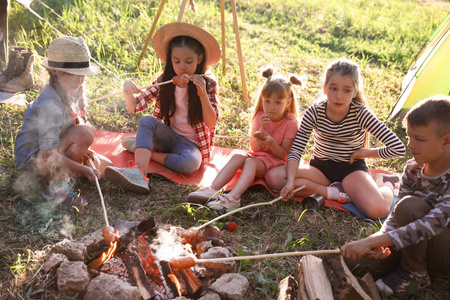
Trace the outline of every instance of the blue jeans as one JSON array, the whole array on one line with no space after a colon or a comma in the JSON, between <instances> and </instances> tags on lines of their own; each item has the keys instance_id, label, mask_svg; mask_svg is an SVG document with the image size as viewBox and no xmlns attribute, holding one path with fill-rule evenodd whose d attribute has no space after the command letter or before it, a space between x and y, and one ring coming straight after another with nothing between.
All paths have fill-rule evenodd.
<instances>
[{"instance_id":1,"label":"blue jeans","mask_svg":"<svg viewBox=\"0 0 450 300\"><path fill-rule=\"evenodd\" d=\"M164 166L176 172L183 174L190 174L198 170L202 162L202 158L199 146L194 143L185 137L175 132L174 130L152 116L144 116L139 121L136 137L135 149L144 148L153 151L154 147L160 150L164 153L168 153L164 161Z\"/></svg>"}]
</instances>

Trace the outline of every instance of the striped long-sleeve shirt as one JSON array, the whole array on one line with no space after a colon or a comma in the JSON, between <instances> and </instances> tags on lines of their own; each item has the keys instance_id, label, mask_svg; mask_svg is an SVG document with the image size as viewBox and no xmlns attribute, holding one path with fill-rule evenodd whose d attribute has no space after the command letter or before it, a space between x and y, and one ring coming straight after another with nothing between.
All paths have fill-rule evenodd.
<instances>
[{"instance_id":1,"label":"striped long-sleeve shirt","mask_svg":"<svg viewBox=\"0 0 450 300\"><path fill-rule=\"evenodd\" d=\"M334 122L328 119L326 115L326 100L319 102L315 103L307 109L303 117L293 145L288 156L288 160L295 160L299 162L312 132L314 131L314 144L313 157L317 159L326 160L331 160L341 162L349 162L351 156L354 152L363 147L366 130L370 133L385 145L377 150L379 155L382 159L405 155L405 147L399 138L370 112L364 105L351 101L347 116L341 122Z\"/></svg>"},{"instance_id":2,"label":"striped long-sleeve shirt","mask_svg":"<svg viewBox=\"0 0 450 300\"><path fill-rule=\"evenodd\" d=\"M398 250L426 239L430 239L441 233L444 228L450 226L450 168L445 173L435 177L426 176L423 172L424 165L419 165L413 160L409 160L405 168L399 192L399 199L408 195L417 196L431 206L429 213L413 222L399 228L397 227L394 214L392 212L384 223L379 233L387 233L393 242L396 249Z\"/></svg>"}]
</instances>

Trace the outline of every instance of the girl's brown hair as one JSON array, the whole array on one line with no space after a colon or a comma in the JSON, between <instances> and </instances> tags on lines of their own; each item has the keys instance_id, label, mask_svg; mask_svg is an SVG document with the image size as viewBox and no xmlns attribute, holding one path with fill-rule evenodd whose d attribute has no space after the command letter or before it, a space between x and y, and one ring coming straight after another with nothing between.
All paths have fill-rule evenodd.
<instances>
[{"instance_id":1,"label":"girl's brown hair","mask_svg":"<svg viewBox=\"0 0 450 300\"><path fill-rule=\"evenodd\" d=\"M204 74L206 70L205 62L206 54L203 45L194 38L186 36L178 36L173 38L169 44L166 62L163 74L162 75L162 81L170 80L177 75L174 70L171 57L172 55L172 49L176 47L187 47L193 50L198 55L203 54L203 59L197 66L195 74ZM175 91L175 85L171 84L161 85L160 92L160 98L161 112L164 122L168 126L170 126L170 118L174 115L176 110L174 93ZM195 122L201 121L203 118L203 113L200 99L198 95L196 86L190 81L188 83L188 117L189 123L193 126Z\"/></svg>"},{"instance_id":2,"label":"girl's brown hair","mask_svg":"<svg viewBox=\"0 0 450 300\"><path fill-rule=\"evenodd\" d=\"M362 78L359 66L353 61L347 59L341 58L331 63L327 68L325 72L324 79L324 87L328 84L329 80L332 75L338 74L342 76L347 76L351 78L353 82L353 86L356 91L356 96L351 100L368 107L368 103L364 95L363 90ZM368 132L366 130L364 142L364 147L369 148L369 141L370 137Z\"/></svg>"},{"instance_id":3,"label":"girl's brown hair","mask_svg":"<svg viewBox=\"0 0 450 300\"><path fill-rule=\"evenodd\" d=\"M291 98L291 103L286 109L286 113L291 113L294 117L298 117L298 109L297 100L294 92L292 88L292 84L301 86L302 84L301 80L297 77L292 75L289 79L289 81L282 77L281 76L273 77L273 69L269 68L262 73L263 77L267 79L261 88L259 96L253 112L251 124L250 128L252 128L256 116L258 112L263 111L263 98L269 98L274 96L279 99Z\"/></svg>"}]
</instances>

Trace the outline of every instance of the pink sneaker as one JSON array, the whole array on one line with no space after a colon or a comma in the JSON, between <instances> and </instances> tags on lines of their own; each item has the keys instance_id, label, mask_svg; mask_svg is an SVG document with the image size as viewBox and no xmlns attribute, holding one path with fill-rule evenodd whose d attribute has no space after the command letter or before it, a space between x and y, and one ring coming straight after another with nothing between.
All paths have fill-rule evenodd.
<instances>
[{"instance_id":1,"label":"pink sneaker","mask_svg":"<svg viewBox=\"0 0 450 300\"><path fill-rule=\"evenodd\" d=\"M220 195L219 190L215 190L210 188L211 187L204 187L206 188L201 188L196 191L189 194L188 196L188 200L189 202L198 203L202 203L206 202L210 200L216 200L219 196Z\"/></svg>"},{"instance_id":2,"label":"pink sneaker","mask_svg":"<svg viewBox=\"0 0 450 300\"><path fill-rule=\"evenodd\" d=\"M211 201L206 205L210 208L216 210L228 209L232 209L239 208L240 206L240 199L236 200L232 198L229 194L224 194L218 196L217 200L213 201Z\"/></svg>"}]
</instances>

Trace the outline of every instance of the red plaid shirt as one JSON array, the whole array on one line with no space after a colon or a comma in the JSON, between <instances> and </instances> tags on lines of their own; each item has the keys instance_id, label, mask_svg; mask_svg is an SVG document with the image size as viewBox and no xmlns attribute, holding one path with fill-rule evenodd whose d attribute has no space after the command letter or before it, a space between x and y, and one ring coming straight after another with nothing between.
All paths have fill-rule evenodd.
<instances>
[{"instance_id":1,"label":"red plaid shirt","mask_svg":"<svg viewBox=\"0 0 450 300\"><path fill-rule=\"evenodd\" d=\"M206 163L210 161L212 148L214 143L215 127L209 129L203 121L194 122L194 128L197 135L201 153L202 155L202 162ZM136 96L136 112L138 112L147 109L151 103L155 102L153 113L154 117L163 122L163 118L160 111L161 110L160 103L160 86L155 86L153 87L147 88L145 92ZM216 113L216 120L218 119L219 115L217 93L218 86L216 80L205 76L206 84L206 88L209 99L213 108ZM162 76L160 76L151 84L154 84L162 82Z\"/></svg>"}]
</instances>

